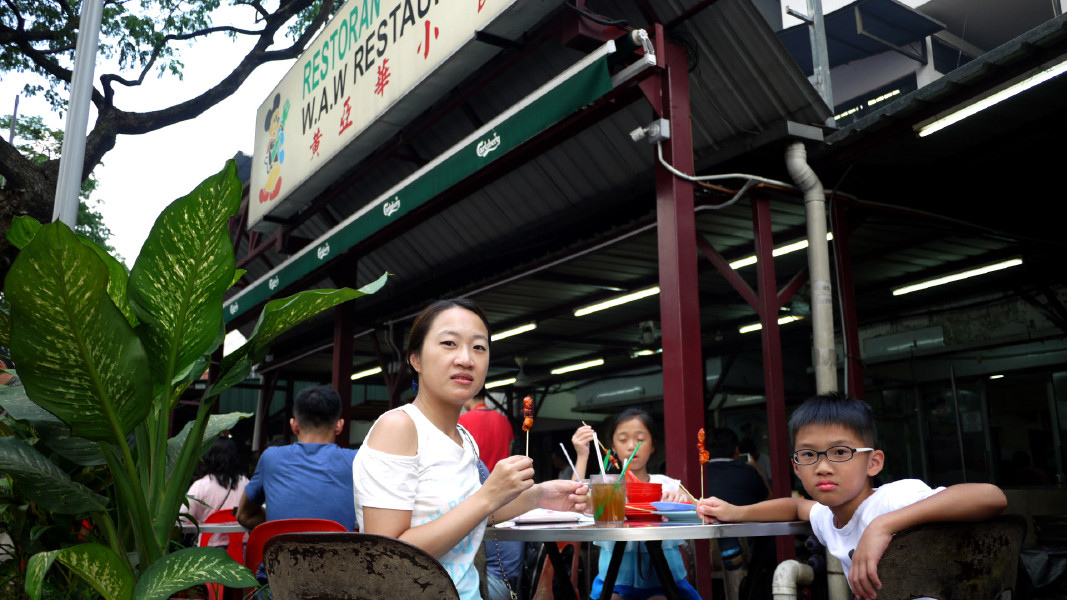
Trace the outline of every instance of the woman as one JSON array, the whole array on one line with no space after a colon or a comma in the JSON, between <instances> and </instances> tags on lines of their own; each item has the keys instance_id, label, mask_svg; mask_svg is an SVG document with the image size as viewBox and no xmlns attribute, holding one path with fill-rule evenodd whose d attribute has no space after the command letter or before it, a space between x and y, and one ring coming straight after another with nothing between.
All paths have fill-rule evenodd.
<instances>
[{"instance_id":1,"label":"woman","mask_svg":"<svg viewBox=\"0 0 1067 600\"><path fill-rule=\"evenodd\" d=\"M195 480L188 490L189 504L188 515L198 523L202 523L214 511L236 508L249 480L242 472L242 467L236 444L231 438L219 436L202 460L194 474ZM228 534L214 534L209 541L210 546L226 548L228 542ZM189 519L182 517L182 523L188 523Z\"/></svg>"},{"instance_id":2,"label":"woman","mask_svg":"<svg viewBox=\"0 0 1067 600\"><path fill-rule=\"evenodd\" d=\"M416 317L409 337L408 360L416 379L416 397L412 403L383 414L371 429L353 464L356 515L361 532L391 536L418 546L438 559L450 574L463 600L479 599L479 577L472 560L481 543L486 524L504 521L535 508L582 511L585 507L585 488L578 482L556 480L534 485L532 460L522 455L500 459L484 483L479 484L477 445L457 422L464 403L482 389L489 362L490 327L482 310L466 298L435 301Z\"/></svg>"}]
</instances>

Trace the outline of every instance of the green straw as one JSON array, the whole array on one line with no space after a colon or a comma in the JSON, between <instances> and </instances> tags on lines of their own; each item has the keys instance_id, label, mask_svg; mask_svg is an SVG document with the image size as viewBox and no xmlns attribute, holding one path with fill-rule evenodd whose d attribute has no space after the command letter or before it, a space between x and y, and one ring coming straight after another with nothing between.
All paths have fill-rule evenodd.
<instances>
[{"instance_id":1,"label":"green straw","mask_svg":"<svg viewBox=\"0 0 1067 600\"><path fill-rule=\"evenodd\" d=\"M624 478L626 473L631 463L633 458L643 442L644 441L639 441L637 445L629 458L625 463L613 487L613 495ZM599 519L605 507L606 506L602 505L595 508L594 519Z\"/></svg>"},{"instance_id":2,"label":"green straw","mask_svg":"<svg viewBox=\"0 0 1067 600\"><path fill-rule=\"evenodd\" d=\"M633 459L640 447L644 440L640 440L631 455L627 460L623 466L615 485L616 489L623 480Z\"/></svg>"}]
</instances>

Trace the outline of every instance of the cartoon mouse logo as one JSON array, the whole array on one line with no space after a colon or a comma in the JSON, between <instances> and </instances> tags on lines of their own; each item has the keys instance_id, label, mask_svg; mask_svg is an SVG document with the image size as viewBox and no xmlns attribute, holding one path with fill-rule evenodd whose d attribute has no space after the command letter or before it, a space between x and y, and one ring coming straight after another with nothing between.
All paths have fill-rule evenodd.
<instances>
[{"instance_id":1,"label":"cartoon mouse logo","mask_svg":"<svg viewBox=\"0 0 1067 600\"><path fill-rule=\"evenodd\" d=\"M280 94L276 94L273 101L273 106L267 113L264 123L264 130L268 133L267 150L264 163L267 174L267 179L265 185L259 192L259 202L264 203L274 199L278 196L281 188L282 178L280 173L281 165L284 161L284 130L290 107L288 99L280 109Z\"/></svg>"}]
</instances>

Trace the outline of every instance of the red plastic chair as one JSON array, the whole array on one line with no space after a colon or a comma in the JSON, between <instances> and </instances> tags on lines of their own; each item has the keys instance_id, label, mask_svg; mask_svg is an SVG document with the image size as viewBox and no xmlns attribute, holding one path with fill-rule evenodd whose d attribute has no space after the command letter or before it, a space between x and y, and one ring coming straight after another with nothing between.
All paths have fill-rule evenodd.
<instances>
[{"instance_id":1,"label":"red plastic chair","mask_svg":"<svg viewBox=\"0 0 1067 600\"><path fill-rule=\"evenodd\" d=\"M227 549L229 556L239 563L244 564L244 545L247 532L236 532L227 534L229 539ZM203 524L216 523L237 523L232 509L223 509L212 513L204 520ZM225 597L225 587L221 584L207 583L208 600L220 600ZM211 538L218 534L208 533L201 533L199 540L199 547L208 546Z\"/></svg>"},{"instance_id":2,"label":"red plastic chair","mask_svg":"<svg viewBox=\"0 0 1067 600\"><path fill-rule=\"evenodd\" d=\"M267 521L255 527L249 535L244 554L244 565L255 573L263 560L263 547L266 541L272 537L282 533L305 532L344 532L349 531L345 526L335 521L324 519L280 519L282 520Z\"/></svg>"}]
</instances>

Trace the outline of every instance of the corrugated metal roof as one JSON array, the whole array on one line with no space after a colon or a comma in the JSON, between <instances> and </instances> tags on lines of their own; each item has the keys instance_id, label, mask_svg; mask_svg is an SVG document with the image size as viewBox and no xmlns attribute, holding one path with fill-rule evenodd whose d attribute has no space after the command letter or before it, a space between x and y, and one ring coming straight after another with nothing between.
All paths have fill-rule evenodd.
<instances>
[{"instance_id":1,"label":"corrugated metal roof","mask_svg":"<svg viewBox=\"0 0 1067 600\"><path fill-rule=\"evenodd\" d=\"M358 300L359 327L376 328L383 343L390 322L400 333L427 299L470 293L500 329L535 319L538 330L494 343L490 378L517 373L516 357L524 357L528 376L547 377L548 368L595 356L611 358L610 370L658 363L658 356L630 360L631 351L656 345L641 342L641 321L659 321L659 301L654 297L584 317L573 317L573 309L616 294L658 282L652 146L630 142L627 132L650 121L653 111L639 99L584 130L576 130L557 144L408 228L403 228L365 252L333 267L355 275L360 285L388 271L395 275L379 294ZM784 121L821 124L828 113L782 45L746 0L720 0L671 28L668 35L692 52L690 83L695 158L701 173L728 166L720 161L744 154L763 176L782 177L784 141L778 129ZM859 319L869 322L918 309L940 293L917 299L892 299L889 287L929 271L946 270L991 256L1021 251L1022 241L1010 235L933 215L941 198L925 193L925 182L915 185L915 203L896 203L877 192L878 181L908 179L892 151L867 150L865 159L886 169L866 187L845 158L869 133L858 124L834 137L835 144L811 153L825 164L824 184L861 197L848 205L851 214L862 221L851 241ZM411 159L428 160L580 57L579 51L551 40L536 47L494 79L460 83L456 95L468 84L477 92L450 104L457 96L445 96L438 105L452 107L414 127L398 153L387 156L343 184L328 206L333 217L320 213L304 220L291 235L312 240L418 167ZM758 348L758 336L739 335L737 327L756 321L756 314L706 261L700 260L701 333L707 355ZM751 206L747 199L719 211L709 207L724 202L723 194L698 193L697 231L729 261L752 255ZM776 246L804 237L804 213L800 198L779 192L771 192ZM275 362L297 353L295 347L330 343L332 319L325 317L294 332L276 347ZM648 26L636 1L588 3L607 17L627 19L633 26ZM799 251L776 260L779 287L806 265L805 253ZM670 22L700 2L668 0L654 4L661 22ZM285 367L327 375L329 349ZM248 266L249 278L258 278L287 255L272 250ZM368 337L357 339L355 364L366 367L377 363ZM783 327L784 343L806 345L811 329L797 325ZM875 121L907 115L914 108L888 108ZM745 267L737 273L755 288L754 267ZM311 287L336 285L324 276Z\"/></svg>"}]
</instances>

